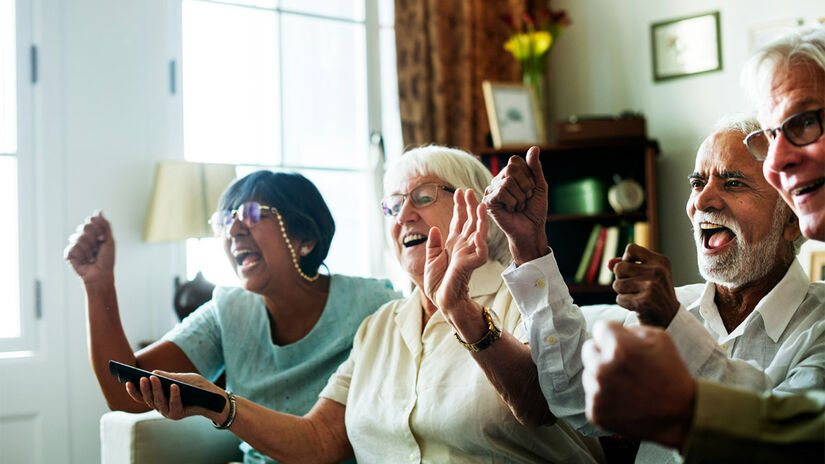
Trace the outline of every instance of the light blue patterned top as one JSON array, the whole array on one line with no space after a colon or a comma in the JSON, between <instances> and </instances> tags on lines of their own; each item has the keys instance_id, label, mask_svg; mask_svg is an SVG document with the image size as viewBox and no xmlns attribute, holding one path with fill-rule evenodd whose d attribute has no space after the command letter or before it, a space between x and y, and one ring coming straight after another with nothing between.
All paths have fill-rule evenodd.
<instances>
[{"instance_id":1,"label":"light blue patterned top","mask_svg":"<svg viewBox=\"0 0 825 464\"><path fill-rule=\"evenodd\" d=\"M203 376L214 382L225 369L227 389L242 397L277 411L297 415L305 415L316 402L329 377L348 356L352 346L354 335L363 319L374 312L386 302L403 296L393 290L390 281L337 275L331 275L327 303L318 322L304 338L289 345L279 346L272 343L269 317L262 296L234 287L216 287L211 300L200 307L163 337L179 346ZM242 443L246 463L270 463L275 462L252 449L247 443Z\"/></svg>"}]
</instances>

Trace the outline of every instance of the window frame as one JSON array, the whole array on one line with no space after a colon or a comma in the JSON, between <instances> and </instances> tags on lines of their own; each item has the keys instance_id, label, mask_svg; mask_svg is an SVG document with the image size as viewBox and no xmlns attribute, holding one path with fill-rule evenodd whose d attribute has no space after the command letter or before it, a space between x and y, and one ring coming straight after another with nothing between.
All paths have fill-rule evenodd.
<instances>
[{"instance_id":1,"label":"window frame","mask_svg":"<svg viewBox=\"0 0 825 464\"><path fill-rule=\"evenodd\" d=\"M38 256L36 244L39 234L31 231L37 231L35 206L36 202L36 168L34 134L35 121L34 104L34 86L36 82L37 67L33 36L33 11L31 2L13 0L15 4L15 25L17 124L17 153L0 155L16 157L17 161L18 213L17 222L18 238L19 306L21 330L19 337L0 338L0 359L32 355L38 345L38 321L41 317L37 294L39 283L36 277L37 273Z\"/></svg>"},{"instance_id":2,"label":"window frame","mask_svg":"<svg viewBox=\"0 0 825 464\"><path fill-rule=\"evenodd\" d=\"M279 41L278 72L282 73L283 50L282 29L282 14L336 22L363 25L365 44L366 110L365 156L367 161L360 168L340 167L306 166L287 163L285 152L283 89L283 74L279 78L279 97L281 104L278 109L280 130L279 153L272 156L273 164L257 164L253 165L242 163L237 166L246 171L251 167L262 169L314 172L340 172L364 175L364 179L375 180L372 197L368 200L376 206L374 211L367 219L372 237L369 243L381 243L382 247L374 247L366 250L370 255L367 260L367 275L374 276L398 274L388 267L384 257L388 250L384 221L378 206L382 191L381 179L385 170L386 156L383 143L384 121L382 96L384 83L381 65L381 32L387 29L394 29L394 25L382 24L379 10L379 0L361 0L364 4L364 20L339 17L335 17L278 7L272 8L236 4L218 0L187 0L208 3L212 3L277 12ZM198 270L186 265L186 275L191 279ZM181 40L182 44L183 18L181 14L180 22ZM183 256L188 255L191 246L187 245ZM401 152L401 147L397 147L392 153ZM186 59L181 48L181 60ZM185 134L180 137L185 140ZM189 262L188 256L184 261Z\"/></svg>"}]
</instances>

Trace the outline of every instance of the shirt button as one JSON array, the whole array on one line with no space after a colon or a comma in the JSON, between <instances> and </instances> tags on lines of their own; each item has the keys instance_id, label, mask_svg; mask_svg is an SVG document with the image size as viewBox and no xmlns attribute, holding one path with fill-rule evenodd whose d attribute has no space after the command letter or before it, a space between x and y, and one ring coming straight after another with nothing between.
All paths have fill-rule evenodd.
<instances>
[{"instance_id":1,"label":"shirt button","mask_svg":"<svg viewBox=\"0 0 825 464\"><path fill-rule=\"evenodd\" d=\"M554 345L557 343L557 339L555 336L551 335L549 335L546 339L547 344L550 345Z\"/></svg>"},{"instance_id":2,"label":"shirt button","mask_svg":"<svg viewBox=\"0 0 825 464\"><path fill-rule=\"evenodd\" d=\"M540 288L544 288L545 286L545 282L543 279L539 279L535 281L535 287Z\"/></svg>"},{"instance_id":3,"label":"shirt button","mask_svg":"<svg viewBox=\"0 0 825 464\"><path fill-rule=\"evenodd\" d=\"M726 344L722 344L721 347L723 350L727 350L728 349L728 345Z\"/></svg>"}]
</instances>

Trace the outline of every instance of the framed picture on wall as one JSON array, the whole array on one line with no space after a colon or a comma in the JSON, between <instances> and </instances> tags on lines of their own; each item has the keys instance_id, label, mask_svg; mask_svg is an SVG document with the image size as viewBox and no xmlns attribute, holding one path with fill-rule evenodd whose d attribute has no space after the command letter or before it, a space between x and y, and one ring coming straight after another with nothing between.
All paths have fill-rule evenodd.
<instances>
[{"instance_id":1,"label":"framed picture on wall","mask_svg":"<svg viewBox=\"0 0 825 464\"><path fill-rule=\"evenodd\" d=\"M722 70L722 65L719 12L709 13L660 22L651 25L651 40L653 73L654 81L660 81L703 73Z\"/></svg>"},{"instance_id":2,"label":"framed picture on wall","mask_svg":"<svg viewBox=\"0 0 825 464\"><path fill-rule=\"evenodd\" d=\"M545 139L543 122L541 116L533 89L526 85L511 83L499 83L484 81L482 84L485 102L494 148L514 148L542 144Z\"/></svg>"},{"instance_id":3,"label":"framed picture on wall","mask_svg":"<svg viewBox=\"0 0 825 464\"><path fill-rule=\"evenodd\" d=\"M825 280L825 251L816 251L811 254L811 282L813 282Z\"/></svg>"},{"instance_id":4,"label":"framed picture on wall","mask_svg":"<svg viewBox=\"0 0 825 464\"><path fill-rule=\"evenodd\" d=\"M803 19L786 19L784 20L776 20L756 25L750 28L751 42L751 53L764 45L783 34L803 24Z\"/></svg>"}]
</instances>

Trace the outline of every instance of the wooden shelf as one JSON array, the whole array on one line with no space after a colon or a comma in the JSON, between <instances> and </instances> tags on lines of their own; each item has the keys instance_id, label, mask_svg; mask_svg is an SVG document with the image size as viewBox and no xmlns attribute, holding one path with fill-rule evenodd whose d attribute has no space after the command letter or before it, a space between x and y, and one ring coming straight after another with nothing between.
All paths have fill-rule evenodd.
<instances>
[{"instance_id":1,"label":"wooden shelf","mask_svg":"<svg viewBox=\"0 0 825 464\"><path fill-rule=\"evenodd\" d=\"M584 293L588 294L601 293L608 293L615 294L615 293L610 285L604 285L581 283L568 283L567 286L571 294L576 293Z\"/></svg>"},{"instance_id":2,"label":"wooden shelf","mask_svg":"<svg viewBox=\"0 0 825 464\"><path fill-rule=\"evenodd\" d=\"M639 222L647 222L647 242L652 250L656 251L658 247L657 177L656 158L659 150L657 142L640 137L630 138L601 139L565 144L548 144L540 147L543 173L550 187L548 201L552 209L556 200L553 186L592 177L607 187L613 184L615 178L632 179L643 186L645 195L641 210L635 212L619 214L611 212L596 214L556 214L548 212L545 229L549 244L553 249L560 272L568 281L572 281L581 261L589 236L595 225L624 227ZM611 286L592 284L571 284L567 285L576 304L615 303L616 295ZM511 155L525 155L527 147L502 149L484 148L475 151L482 162L495 174L505 167ZM605 202L603 211L610 211L605 197Z\"/></svg>"},{"instance_id":3,"label":"wooden shelf","mask_svg":"<svg viewBox=\"0 0 825 464\"><path fill-rule=\"evenodd\" d=\"M629 137L627 138L608 138L566 143L551 143L539 146L541 154L564 152L591 151L600 148L611 149L622 148L634 145L650 148L658 155L659 149L657 141L639 137ZM518 155L525 156L530 146L497 149L492 147L484 147L476 149L474 153L481 157L485 156Z\"/></svg>"},{"instance_id":4,"label":"wooden shelf","mask_svg":"<svg viewBox=\"0 0 825 464\"><path fill-rule=\"evenodd\" d=\"M621 214L613 213L607 213L587 215L575 214L549 214L547 218L547 223L575 221L589 222L612 221L621 221L623 220L631 222L643 221L647 219L644 212L634 212Z\"/></svg>"}]
</instances>

